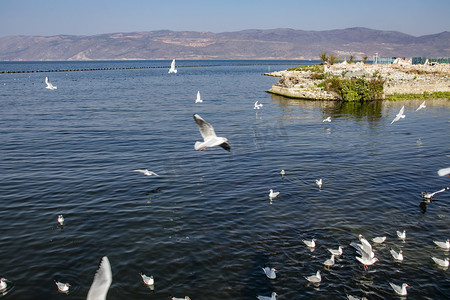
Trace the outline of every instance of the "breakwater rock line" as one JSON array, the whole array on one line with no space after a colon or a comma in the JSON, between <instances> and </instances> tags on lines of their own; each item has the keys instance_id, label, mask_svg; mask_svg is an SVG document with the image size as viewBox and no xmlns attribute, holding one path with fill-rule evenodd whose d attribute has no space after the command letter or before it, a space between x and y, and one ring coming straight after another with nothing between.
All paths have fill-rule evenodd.
<instances>
[{"instance_id":1,"label":"breakwater rock line","mask_svg":"<svg viewBox=\"0 0 450 300\"><path fill-rule=\"evenodd\" d=\"M420 65L414 65L409 61L398 59L393 64L365 64L361 62L355 63L349 63L345 62L332 65L318 65L313 68L303 67L299 67L298 70L292 69L267 73L265 75L270 76L281 77L280 81L273 85L267 92L292 98L296 98L310 100L342 100L342 98L337 92L328 91L320 84L327 78L334 76L341 78L364 78L368 80L380 76L384 80L383 91L381 99L373 99L378 100L388 98L393 95L418 95L431 94L437 92L450 92L450 64L440 64L432 65L428 64Z\"/></svg>"}]
</instances>

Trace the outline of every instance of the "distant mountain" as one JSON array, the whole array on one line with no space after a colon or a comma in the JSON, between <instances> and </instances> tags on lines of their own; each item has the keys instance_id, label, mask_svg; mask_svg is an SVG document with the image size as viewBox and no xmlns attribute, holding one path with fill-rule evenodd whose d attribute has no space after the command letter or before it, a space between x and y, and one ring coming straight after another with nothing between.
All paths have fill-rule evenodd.
<instances>
[{"instance_id":1,"label":"distant mountain","mask_svg":"<svg viewBox=\"0 0 450 300\"><path fill-rule=\"evenodd\" d=\"M174 31L165 30L159 31L105 34L89 36L60 35L54 36L10 36L0 38L0 60L20 60L29 61L52 60L110 60L141 59L150 60L175 58L180 59L317 59L320 53L324 52L344 58L351 54L360 57L367 55L370 59L376 52L381 57L399 56L404 57L422 56L437 57L450 56L450 32L446 31L442 33L417 37L394 31L384 31L357 27L345 29L320 31L308 31L289 29L255 30L246 30L234 32L213 33L209 32Z\"/></svg>"}]
</instances>

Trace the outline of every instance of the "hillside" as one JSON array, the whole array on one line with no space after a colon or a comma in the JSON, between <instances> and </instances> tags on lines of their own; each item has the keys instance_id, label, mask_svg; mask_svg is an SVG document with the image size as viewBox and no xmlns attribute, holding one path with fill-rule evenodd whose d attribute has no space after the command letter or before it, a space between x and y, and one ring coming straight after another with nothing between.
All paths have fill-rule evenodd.
<instances>
[{"instance_id":1,"label":"hillside","mask_svg":"<svg viewBox=\"0 0 450 300\"><path fill-rule=\"evenodd\" d=\"M332 53L343 58L352 54L358 57L366 55L370 58L376 53L382 57L400 56L404 57L421 56L441 57L450 55L450 32L444 32L436 34L417 37L398 32L375 30L357 27L347 29L320 31L308 31L288 29L258 30L248 30L218 33L207 32L173 31L164 30L158 31L103 34L90 36L59 35L55 36L10 36L0 38L0 60L6 61L13 60L37 61L42 60L107 60L140 59L152 60L159 59L317 59L320 52Z\"/></svg>"}]
</instances>

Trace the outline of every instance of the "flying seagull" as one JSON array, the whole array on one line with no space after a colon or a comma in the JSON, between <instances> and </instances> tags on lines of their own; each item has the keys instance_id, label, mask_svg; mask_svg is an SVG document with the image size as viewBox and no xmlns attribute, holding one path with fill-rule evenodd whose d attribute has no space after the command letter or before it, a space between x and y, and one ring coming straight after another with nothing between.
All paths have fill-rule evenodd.
<instances>
[{"instance_id":1,"label":"flying seagull","mask_svg":"<svg viewBox=\"0 0 450 300\"><path fill-rule=\"evenodd\" d=\"M206 121L201 117L197 114L194 114L193 117L199 128L201 134L204 140L203 142L197 141L194 146L195 150L199 150L201 151L207 148L217 146L221 147L229 152L231 151L231 147L229 143L227 138L223 137L217 137L214 129L211 124Z\"/></svg>"},{"instance_id":2,"label":"flying seagull","mask_svg":"<svg viewBox=\"0 0 450 300\"><path fill-rule=\"evenodd\" d=\"M403 105L399 112L391 123L392 124L397 121L401 119L399 118L405 118L404 111L404 107Z\"/></svg>"},{"instance_id":3,"label":"flying seagull","mask_svg":"<svg viewBox=\"0 0 450 300\"><path fill-rule=\"evenodd\" d=\"M331 116L327 117L325 120L324 118L322 122L331 122Z\"/></svg>"},{"instance_id":4,"label":"flying seagull","mask_svg":"<svg viewBox=\"0 0 450 300\"><path fill-rule=\"evenodd\" d=\"M57 89L57 86L55 86L49 81L48 77L45 77L45 82L47 86L45 87L48 89L53 90Z\"/></svg>"},{"instance_id":5,"label":"flying seagull","mask_svg":"<svg viewBox=\"0 0 450 300\"><path fill-rule=\"evenodd\" d=\"M254 109L259 109L264 105L262 104L258 104L258 101L256 101L254 105Z\"/></svg>"},{"instance_id":6,"label":"flying seagull","mask_svg":"<svg viewBox=\"0 0 450 300\"><path fill-rule=\"evenodd\" d=\"M423 199L426 200L432 200L433 196L438 193L445 192L443 191L449 190L449 187L446 187L442 189L432 193L424 192L421 193Z\"/></svg>"},{"instance_id":7,"label":"flying seagull","mask_svg":"<svg viewBox=\"0 0 450 300\"><path fill-rule=\"evenodd\" d=\"M425 101L421 104L420 105L416 110L417 111L421 109L426 108Z\"/></svg>"},{"instance_id":8,"label":"flying seagull","mask_svg":"<svg viewBox=\"0 0 450 300\"><path fill-rule=\"evenodd\" d=\"M86 300L105 300L110 286L112 281L112 273L110 263L108 257L104 256L101 260L99 267L94 277L94 279L90 288Z\"/></svg>"},{"instance_id":9,"label":"flying seagull","mask_svg":"<svg viewBox=\"0 0 450 300\"><path fill-rule=\"evenodd\" d=\"M142 173L147 176L149 176L153 175L159 177L159 175L153 172L148 170L149 169L144 169L146 170L133 170L133 172L138 172Z\"/></svg>"},{"instance_id":10,"label":"flying seagull","mask_svg":"<svg viewBox=\"0 0 450 300\"><path fill-rule=\"evenodd\" d=\"M177 73L177 70L175 68L175 59L172 60L174 61L172 61L170 69L169 69L168 73Z\"/></svg>"},{"instance_id":11,"label":"flying seagull","mask_svg":"<svg viewBox=\"0 0 450 300\"><path fill-rule=\"evenodd\" d=\"M195 103L202 103L203 101L201 98L199 90L197 93L197 97L196 98Z\"/></svg>"}]
</instances>

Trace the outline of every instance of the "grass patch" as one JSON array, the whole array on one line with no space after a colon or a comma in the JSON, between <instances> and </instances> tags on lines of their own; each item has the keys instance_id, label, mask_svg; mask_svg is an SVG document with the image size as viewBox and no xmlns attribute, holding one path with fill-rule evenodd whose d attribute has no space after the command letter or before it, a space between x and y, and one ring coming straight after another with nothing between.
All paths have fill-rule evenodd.
<instances>
[{"instance_id":1,"label":"grass patch","mask_svg":"<svg viewBox=\"0 0 450 300\"><path fill-rule=\"evenodd\" d=\"M288 70L286 71L309 71L318 73L322 73L324 72L324 68L323 65L307 65L305 66L300 66L286 69Z\"/></svg>"},{"instance_id":2,"label":"grass patch","mask_svg":"<svg viewBox=\"0 0 450 300\"><path fill-rule=\"evenodd\" d=\"M409 100L416 99L420 100L433 99L446 98L450 98L450 92L446 92L438 91L439 92L435 92L431 93L425 92L422 94L395 94L386 96L386 100L396 101L399 100Z\"/></svg>"},{"instance_id":3,"label":"grass patch","mask_svg":"<svg viewBox=\"0 0 450 300\"><path fill-rule=\"evenodd\" d=\"M381 78L381 76L377 76L371 79L361 78L342 78L337 76L333 76L326 79L321 83L317 86L324 88L327 91L335 92L340 96L343 101L363 101L368 100L381 99L383 94L384 86L384 79Z\"/></svg>"}]
</instances>

